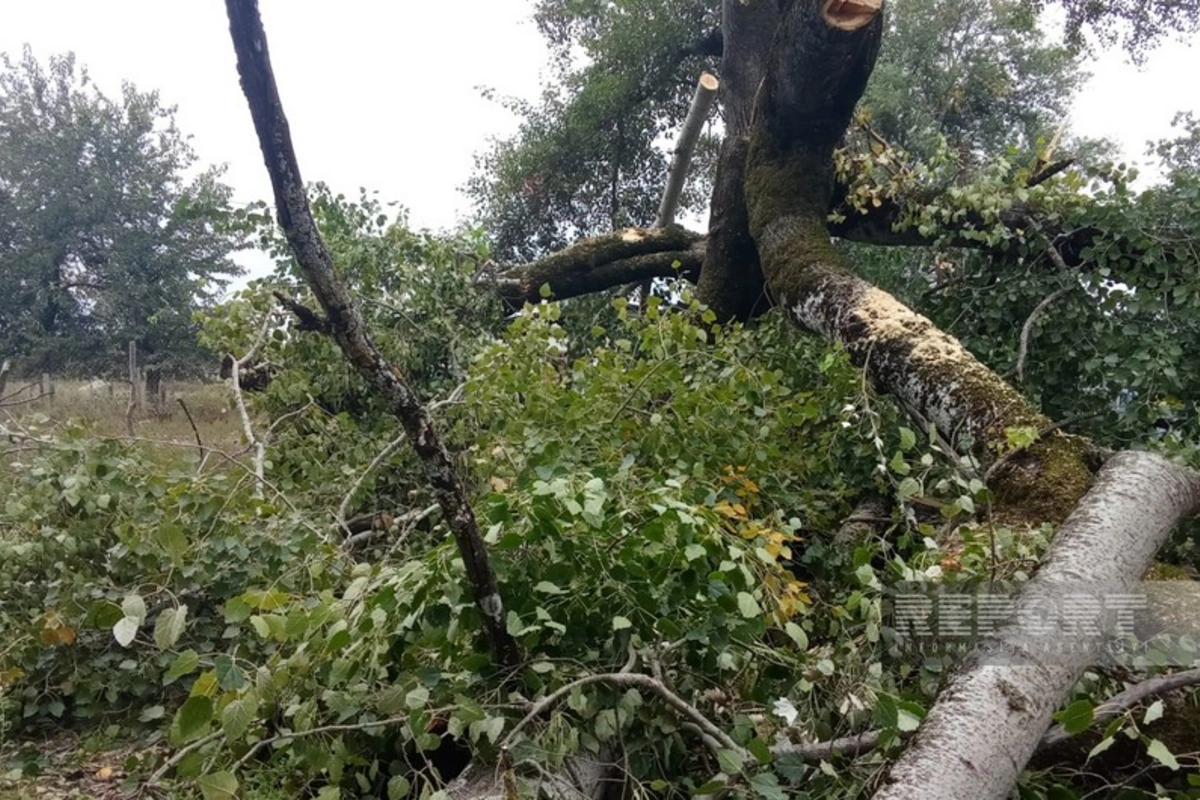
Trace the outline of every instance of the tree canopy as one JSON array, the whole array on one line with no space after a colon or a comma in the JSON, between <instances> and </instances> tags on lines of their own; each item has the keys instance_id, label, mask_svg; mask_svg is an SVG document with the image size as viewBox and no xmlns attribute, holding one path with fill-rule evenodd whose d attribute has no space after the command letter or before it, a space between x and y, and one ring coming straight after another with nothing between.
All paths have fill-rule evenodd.
<instances>
[{"instance_id":1,"label":"tree canopy","mask_svg":"<svg viewBox=\"0 0 1200 800\"><path fill-rule=\"evenodd\" d=\"M117 98L104 95L70 55L53 57L42 65L27 47L20 58L4 57L0 83L0 291L0 354L19 358L22 369L108 373L119 368L124 342L135 339L151 365L191 373L201 370L192 313L215 300L228 278L240 273L230 256L242 241L232 214L230 189L221 183L219 169L196 170L196 158L185 135L175 127L173 109L163 106L157 96L126 84Z\"/></svg>"}]
</instances>

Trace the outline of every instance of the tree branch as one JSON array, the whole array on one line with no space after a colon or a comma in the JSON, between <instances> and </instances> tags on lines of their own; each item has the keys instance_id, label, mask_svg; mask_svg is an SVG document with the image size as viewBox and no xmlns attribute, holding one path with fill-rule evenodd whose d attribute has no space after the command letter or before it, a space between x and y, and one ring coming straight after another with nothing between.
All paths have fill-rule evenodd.
<instances>
[{"instance_id":1,"label":"tree branch","mask_svg":"<svg viewBox=\"0 0 1200 800\"><path fill-rule=\"evenodd\" d=\"M680 276L694 280L700 270L704 253L704 238L676 226L663 229L631 228L581 241L529 264L502 272L492 280L503 300L510 308L517 309L527 302L536 303L542 299L542 286L548 286L552 298L564 299L654 278Z\"/></svg>"},{"instance_id":2,"label":"tree branch","mask_svg":"<svg viewBox=\"0 0 1200 800\"><path fill-rule=\"evenodd\" d=\"M1100 724L1133 708L1145 700L1179 689L1200 684L1200 669L1193 669L1173 674L1158 676L1142 681L1111 697L1093 710L1093 726ZM1062 725L1055 725L1043 736L1038 745L1038 749L1052 748L1067 740L1070 736Z\"/></svg>"},{"instance_id":3,"label":"tree branch","mask_svg":"<svg viewBox=\"0 0 1200 800\"><path fill-rule=\"evenodd\" d=\"M923 722L913 743L891 769L887 786L876 795L876 800L934 800L970 797L982 800L1007 797L1020 773L1037 748L1054 710L1104 645L1111 599L1127 596L1177 522L1200 509L1200 476L1151 453L1123 452L1109 460L1086 495L1059 530L1036 575L1021 591L1010 623L976 649L959 667ZM1045 610L1059 608L1064 598L1072 598L1070 610L1047 615Z\"/></svg>"},{"instance_id":4,"label":"tree branch","mask_svg":"<svg viewBox=\"0 0 1200 800\"><path fill-rule=\"evenodd\" d=\"M1035 324L1048 307L1075 288L1074 285L1060 288L1043 299L1033 310L1023 325L1020 337L1017 361L1014 369L1018 382L1024 382L1024 369L1028 353L1029 341Z\"/></svg>"},{"instance_id":5,"label":"tree branch","mask_svg":"<svg viewBox=\"0 0 1200 800\"><path fill-rule=\"evenodd\" d=\"M504 609L486 547L463 486L429 416L398 371L379 350L367 330L363 315L339 276L314 221L271 66L267 42L256 0L225 0L238 70L273 189L277 216L300 269L321 306L331 334L350 363L381 397L386 398L409 438L431 484L463 560L471 590L482 617L494 661L501 666L514 667L521 661L518 646L507 630Z\"/></svg>"},{"instance_id":6,"label":"tree branch","mask_svg":"<svg viewBox=\"0 0 1200 800\"><path fill-rule=\"evenodd\" d=\"M713 75L705 72L699 78L693 98L675 148L673 161L655 222L655 228L666 228L674 223L682 190L686 181L688 169L701 131L707 119L720 83Z\"/></svg>"}]
</instances>

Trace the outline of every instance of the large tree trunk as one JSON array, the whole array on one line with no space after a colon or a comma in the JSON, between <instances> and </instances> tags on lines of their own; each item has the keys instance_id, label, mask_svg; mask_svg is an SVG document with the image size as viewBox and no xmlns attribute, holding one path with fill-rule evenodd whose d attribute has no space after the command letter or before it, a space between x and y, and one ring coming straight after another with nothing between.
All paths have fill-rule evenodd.
<instances>
[{"instance_id":1,"label":"large tree trunk","mask_svg":"<svg viewBox=\"0 0 1200 800\"><path fill-rule=\"evenodd\" d=\"M1096 663L1112 626L1113 600L1133 597L1137 581L1179 520L1200 508L1200 479L1166 460L1148 453L1120 453L1108 462L1092 488L1059 531L1036 577L1025 587L1015 608L1014 621L965 661L942 692L915 739L891 769L887 786L876 795L877 800L956 800L967 797L983 800L1007 797L1050 723L1051 716L1086 668ZM1042 618L1045 609L1060 609L1058 615Z\"/></svg>"},{"instance_id":2,"label":"large tree trunk","mask_svg":"<svg viewBox=\"0 0 1200 800\"><path fill-rule=\"evenodd\" d=\"M721 83L720 94L725 126L725 139L722 144L710 207L709 231L702 272L698 285L698 297L722 319L745 319L771 306L765 287L756 246L750 232L745 199L745 168L756 93L764 77L780 13L777 4L772 2L745 3L740 0L724 0L722 11L723 55L720 70Z\"/></svg>"}]
</instances>

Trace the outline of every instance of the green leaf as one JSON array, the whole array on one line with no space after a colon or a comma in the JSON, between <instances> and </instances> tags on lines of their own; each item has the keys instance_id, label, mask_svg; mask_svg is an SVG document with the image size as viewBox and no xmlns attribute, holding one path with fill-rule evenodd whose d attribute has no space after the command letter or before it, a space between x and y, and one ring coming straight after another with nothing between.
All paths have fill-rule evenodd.
<instances>
[{"instance_id":1,"label":"green leaf","mask_svg":"<svg viewBox=\"0 0 1200 800\"><path fill-rule=\"evenodd\" d=\"M900 500L904 500L917 494L920 492L920 485L918 481L911 477L906 477L901 482L897 488L897 496Z\"/></svg>"},{"instance_id":2,"label":"green leaf","mask_svg":"<svg viewBox=\"0 0 1200 800\"><path fill-rule=\"evenodd\" d=\"M408 708L415 710L425 707L428 702L430 697L430 693L428 689L424 687L418 687L407 692L405 699L405 703Z\"/></svg>"},{"instance_id":3,"label":"green leaf","mask_svg":"<svg viewBox=\"0 0 1200 800\"><path fill-rule=\"evenodd\" d=\"M495 717L488 717L471 723L469 727L470 735L474 741L479 741L485 736L491 744L495 744L499 741L507 720L503 717L497 716Z\"/></svg>"},{"instance_id":4,"label":"green leaf","mask_svg":"<svg viewBox=\"0 0 1200 800\"><path fill-rule=\"evenodd\" d=\"M739 592L737 596L737 601L739 612L743 618L756 618L762 616L762 611L756 599L750 594L746 592Z\"/></svg>"},{"instance_id":5,"label":"green leaf","mask_svg":"<svg viewBox=\"0 0 1200 800\"><path fill-rule=\"evenodd\" d=\"M716 794L724 790L728 785L728 780L720 777L709 780L692 792L692 797L702 797Z\"/></svg>"},{"instance_id":6,"label":"green leaf","mask_svg":"<svg viewBox=\"0 0 1200 800\"><path fill-rule=\"evenodd\" d=\"M228 740L235 741L242 738L257 715L258 711L257 699L252 692L245 697L234 700L227 704L221 714L221 726Z\"/></svg>"},{"instance_id":7,"label":"green leaf","mask_svg":"<svg viewBox=\"0 0 1200 800\"><path fill-rule=\"evenodd\" d=\"M341 800L342 795L342 791L340 787L333 785L322 787L314 800Z\"/></svg>"},{"instance_id":8,"label":"green leaf","mask_svg":"<svg viewBox=\"0 0 1200 800\"><path fill-rule=\"evenodd\" d=\"M534 587L534 591L537 592L553 595L559 595L566 594L565 591L555 584L548 581L539 581Z\"/></svg>"},{"instance_id":9,"label":"green leaf","mask_svg":"<svg viewBox=\"0 0 1200 800\"><path fill-rule=\"evenodd\" d=\"M1085 761L1089 760L1093 757L1102 753L1111 747L1115 742L1115 738L1111 735L1105 737L1090 750Z\"/></svg>"},{"instance_id":10,"label":"green leaf","mask_svg":"<svg viewBox=\"0 0 1200 800\"><path fill-rule=\"evenodd\" d=\"M1159 739L1150 739L1147 745L1147 754L1164 766L1172 770L1178 770L1180 766L1176 758L1164 744Z\"/></svg>"},{"instance_id":11,"label":"green leaf","mask_svg":"<svg viewBox=\"0 0 1200 800\"><path fill-rule=\"evenodd\" d=\"M137 619L129 616L125 616L114 625L112 630L115 640L123 647L127 647L134 641L140 624Z\"/></svg>"},{"instance_id":12,"label":"green leaf","mask_svg":"<svg viewBox=\"0 0 1200 800\"><path fill-rule=\"evenodd\" d=\"M921 718L905 709L898 709L896 729L905 733L917 730L920 724Z\"/></svg>"},{"instance_id":13,"label":"green leaf","mask_svg":"<svg viewBox=\"0 0 1200 800\"><path fill-rule=\"evenodd\" d=\"M212 699L206 696L193 696L183 703L174 719L175 744L185 744L198 738L208 732L209 725L213 718L214 707Z\"/></svg>"},{"instance_id":14,"label":"green leaf","mask_svg":"<svg viewBox=\"0 0 1200 800\"><path fill-rule=\"evenodd\" d=\"M155 623L154 634L154 640L157 647L161 650L166 650L174 647L185 630L188 610L187 605L182 605L177 608L169 608L160 613Z\"/></svg>"},{"instance_id":15,"label":"green leaf","mask_svg":"<svg viewBox=\"0 0 1200 800\"><path fill-rule=\"evenodd\" d=\"M614 631L618 631L631 628L633 623L627 618L622 616L614 616L612 622L612 628Z\"/></svg>"},{"instance_id":16,"label":"green leaf","mask_svg":"<svg viewBox=\"0 0 1200 800\"><path fill-rule=\"evenodd\" d=\"M248 681L243 670L237 666L233 659L227 655L220 655L214 658L214 669L220 688L226 691L240 691L248 685Z\"/></svg>"},{"instance_id":17,"label":"green leaf","mask_svg":"<svg viewBox=\"0 0 1200 800\"><path fill-rule=\"evenodd\" d=\"M1072 703L1066 708L1054 714L1054 719L1061 724L1068 735L1074 735L1088 729L1094 720L1094 708L1091 702L1085 699L1081 699Z\"/></svg>"},{"instance_id":18,"label":"green leaf","mask_svg":"<svg viewBox=\"0 0 1200 800\"><path fill-rule=\"evenodd\" d=\"M760 738L756 737L747 743L746 748L756 759L760 764L765 765L771 763L773 758L769 745Z\"/></svg>"},{"instance_id":19,"label":"green leaf","mask_svg":"<svg viewBox=\"0 0 1200 800\"><path fill-rule=\"evenodd\" d=\"M1164 707L1162 700L1157 700L1149 706L1146 711L1143 720L1143 725L1148 725L1163 717Z\"/></svg>"},{"instance_id":20,"label":"green leaf","mask_svg":"<svg viewBox=\"0 0 1200 800\"><path fill-rule=\"evenodd\" d=\"M723 748L717 751L718 767L723 774L730 775L736 775L740 773L744 764L742 757L737 751Z\"/></svg>"},{"instance_id":21,"label":"green leaf","mask_svg":"<svg viewBox=\"0 0 1200 800\"><path fill-rule=\"evenodd\" d=\"M548 282L542 284L539 288L539 295L541 298L548 299L553 296L553 292L551 287Z\"/></svg>"},{"instance_id":22,"label":"green leaf","mask_svg":"<svg viewBox=\"0 0 1200 800\"><path fill-rule=\"evenodd\" d=\"M163 718L165 715L165 708L161 705L154 705L145 708L139 713L138 717L139 721L148 722Z\"/></svg>"},{"instance_id":23,"label":"green leaf","mask_svg":"<svg viewBox=\"0 0 1200 800\"><path fill-rule=\"evenodd\" d=\"M192 672L199 666L200 660L199 655L193 649L188 649L179 654L169 665L164 676L164 684L169 684Z\"/></svg>"},{"instance_id":24,"label":"green leaf","mask_svg":"<svg viewBox=\"0 0 1200 800\"><path fill-rule=\"evenodd\" d=\"M749 783L752 790L759 796L771 800L786 800L786 795L779 783L777 776L769 772L759 772L750 778Z\"/></svg>"},{"instance_id":25,"label":"green leaf","mask_svg":"<svg viewBox=\"0 0 1200 800\"><path fill-rule=\"evenodd\" d=\"M236 800L239 784L233 773L228 771L222 771L198 776L194 781L202 794L204 800Z\"/></svg>"},{"instance_id":26,"label":"green leaf","mask_svg":"<svg viewBox=\"0 0 1200 800\"><path fill-rule=\"evenodd\" d=\"M122 611L125 617L134 619L139 625L145 622L147 614L147 610L144 599L136 593L131 593L124 598L121 605Z\"/></svg>"},{"instance_id":27,"label":"green leaf","mask_svg":"<svg viewBox=\"0 0 1200 800\"><path fill-rule=\"evenodd\" d=\"M803 651L808 649L809 645L808 636L802 627L795 623L788 621L784 628L785 633L792 639L799 649Z\"/></svg>"},{"instance_id":28,"label":"green leaf","mask_svg":"<svg viewBox=\"0 0 1200 800\"><path fill-rule=\"evenodd\" d=\"M900 449L906 452L915 447L917 440L915 433L910 429L903 426L899 428L900 444Z\"/></svg>"},{"instance_id":29,"label":"green leaf","mask_svg":"<svg viewBox=\"0 0 1200 800\"><path fill-rule=\"evenodd\" d=\"M409 795L411 788L411 784L408 778L400 774L389 779L387 787L388 796L388 800L401 800Z\"/></svg>"}]
</instances>

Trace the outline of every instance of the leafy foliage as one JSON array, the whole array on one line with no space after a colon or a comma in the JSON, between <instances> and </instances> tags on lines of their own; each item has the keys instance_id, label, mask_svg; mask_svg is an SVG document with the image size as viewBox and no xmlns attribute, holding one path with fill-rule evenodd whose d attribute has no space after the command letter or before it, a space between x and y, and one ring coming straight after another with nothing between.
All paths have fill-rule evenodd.
<instances>
[{"instance_id":1,"label":"leafy foliage","mask_svg":"<svg viewBox=\"0 0 1200 800\"><path fill-rule=\"evenodd\" d=\"M1070 48L1048 42L1040 29L1038 17L1020 0L989 2L974 0L904 0L889 16L881 54L862 101L862 114L879 135L917 160L930 157L937 148L940 136L960 157L960 170L971 172L985 159L1014 150L1031 153L1040 137L1048 137L1063 123L1071 99L1082 83L1078 54Z\"/></svg>"},{"instance_id":2,"label":"leafy foliage","mask_svg":"<svg viewBox=\"0 0 1200 800\"><path fill-rule=\"evenodd\" d=\"M555 55L556 72L538 104L509 103L522 118L522 127L513 139L497 142L478 159L478 169L467 188L499 259L516 262L528 261L580 238L629 225L652 224L668 167L667 155L658 144L663 137L675 134L682 123L706 54L711 55L709 34L716 25L713 4L686 0L642 0L632 3L582 3L545 0L536 6L535 16ZM715 142L708 140L701 148L699 174L714 167ZM707 194L703 181L684 198L684 208L696 209Z\"/></svg>"},{"instance_id":3,"label":"leafy foliage","mask_svg":"<svg viewBox=\"0 0 1200 800\"><path fill-rule=\"evenodd\" d=\"M220 170L210 169L187 181L196 159L185 136L175 127L173 109L162 106L155 92L145 93L126 83L118 99L102 95L70 55L52 58L43 67L28 48L18 61L4 56L0 84L0 348L8 356L25 356L24 369L107 373L121 363L120 353L126 341L136 339L147 367L192 374L201 370L191 313L212 302L225 279L240 272L229 257L241 240L229 188L220 183Z\"/></svg>"}]
</instances>

